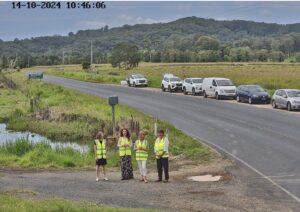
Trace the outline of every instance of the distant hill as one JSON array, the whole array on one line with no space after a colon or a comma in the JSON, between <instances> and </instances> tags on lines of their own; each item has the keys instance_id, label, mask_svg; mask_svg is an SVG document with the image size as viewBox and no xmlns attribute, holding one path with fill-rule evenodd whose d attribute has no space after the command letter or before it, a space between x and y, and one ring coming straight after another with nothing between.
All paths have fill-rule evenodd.
<instances>
[{"instance_id":1,"label":"distant hill","mask_svg":"<svg viewBox=\"0 0 300 212\"><path fill-rule=\"evenodd\" d=\"M115 44L122 42L128 42L133 43L144 49L149 49L157 51L161 51L165 48L174 48L174 43L180 40L187 39L192 39L196 36L206 35L216 39L221 43L230 44L245 41L245 40L278 38L293 33L300 33L300 23L284 25L280 24L238 20L226 21L220 21L212 19L207 19L195 17L187 17L166 23L126 25L109 29L107 26L103 28L95 30L80 30L76 33L70 32L68 36L46 36L20 40L16 39L13 41L6 42L0 41L0 55L10 56L19 55L29 55L33 57L42 55L47 56L61 56L63 51L69 56L69 60L75 60L79 58L83 59L89 55L90 41L93 40L93 44L95 55L104 60Z\"/></svg>"}]
</instances>

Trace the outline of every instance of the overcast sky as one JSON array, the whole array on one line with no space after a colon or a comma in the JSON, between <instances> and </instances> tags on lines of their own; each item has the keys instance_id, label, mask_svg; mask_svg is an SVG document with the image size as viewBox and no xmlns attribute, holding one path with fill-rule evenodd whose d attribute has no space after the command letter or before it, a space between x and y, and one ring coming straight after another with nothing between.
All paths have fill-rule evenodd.
<instances>
[{"instance_id":1,"label":"overcast sky","mask_svg":"<svg viewBox=\"0 0 300 212\"><path fill-rule=\"evenodd\" d=\"M53 10L31 9L12 9L11 2L0 2L0 39L5 40L9 40L34 37L44 35L66 35L70 32L76 32L81 29L96 29L108 25L111 27L121 26L125 24L147 23L168 22L180 18L190 16L194 16L206 18L213 18L219 20L231 20L236 19L285 24L300 22L300 2L106 2L107 8L103 10L99 9L67 9ZM65 3L62 3L62 7L65 7Z\"/></svg>"}]
</instances>

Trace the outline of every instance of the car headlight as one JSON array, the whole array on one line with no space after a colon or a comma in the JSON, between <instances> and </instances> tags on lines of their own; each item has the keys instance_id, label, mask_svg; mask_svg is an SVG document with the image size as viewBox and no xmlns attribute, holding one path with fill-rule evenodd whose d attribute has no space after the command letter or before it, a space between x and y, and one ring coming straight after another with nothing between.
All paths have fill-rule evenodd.
<instances>
[{"instance_id":1,"label":"car headlight","mask_svg":"<svg viewBox=\"0 0 300 212\"><path fill-rule=\"evenodd\" d=\"M220 89L220 93L224 93L224 90L222 89Z\"/></svg>"},{"instance_id":2,"label":"car headlight","mask_svg":"<svg viewBox=\"0 0 300 212\"><path fill-rule=\"evenodd\" d=\"M253 94L252 97L257 98L255 97L259 97L257 95Z\"/></svg>"}]
</instances>

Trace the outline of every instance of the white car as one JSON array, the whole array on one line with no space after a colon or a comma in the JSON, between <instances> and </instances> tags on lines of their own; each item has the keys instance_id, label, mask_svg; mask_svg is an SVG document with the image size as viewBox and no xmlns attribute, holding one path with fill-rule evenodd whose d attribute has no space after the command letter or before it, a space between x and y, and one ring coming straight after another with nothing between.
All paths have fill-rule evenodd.
<instances>
[{"instance_id":1,"label":"white car","mask_svg":"<svg viewBox=\"0 0 300 212\"><path fill-rule=\"evenodd\" d=\"M192 95L198 95L202 93L202 85L203 79L201 78L186 78L183 82L183 90L184 94L192 93Z\"/></svg>"},{"instance_id":2,"label":"white car","mask_svg":"<svg viewBox=\"0 0 300 212\"><path fill-rule=\"evenodd\" d=\"M139 74L132 74L131 76L130 74L127 80L127 82L130 87L133 86L133 87L142 86L147 87L148 85L148 81L143 75Z\"/></svg>"},{"instance_id":3,"label":"white car","mask_svg":"<svg viewBox=\"0 0 300 212\"><path fill-rule=\"evenodd\" d=\"M204 98L208 97L209 96L215 97L218 100L222 98L231 98L235 99L236 97L236 87L232 82L230 79L224 78L204 78L202 85L203 94Z\"/></svg>"},{"instance_id":4,"label":"white car","mask_svg":"<svg viewBox=\"0 0 300 212\"><path fill-rule=\"evenodd\" d=\"M183 82L182 81L179 77L175 76L172 74L165 74L161 83L161 88L163 92L167 90L170 92L176 91L180 91L182 90L182 86Z\"/></svg>"}]
</instances>

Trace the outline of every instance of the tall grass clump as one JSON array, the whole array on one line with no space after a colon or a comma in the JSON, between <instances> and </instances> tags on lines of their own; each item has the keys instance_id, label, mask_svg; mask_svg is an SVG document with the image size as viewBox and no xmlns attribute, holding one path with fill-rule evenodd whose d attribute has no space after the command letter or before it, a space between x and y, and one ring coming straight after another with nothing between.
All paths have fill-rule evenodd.
<instances>
[{"instance_id":1,"label":"tall grass clump","mask_svg":"<svg viewBox=\"0 0 300 212\"><path fill-rule=\"evenodd\" d=\"M70 147L58 147L52 148L50 144L46 142L33 143L24 139L20 139L15 142L6 143L0 147L0 165L4 165L12 167L33 168L76 168L91 167L91 165L94 165L93 155L90 153L83 153Z\"/></svg>"}]
</instances>

